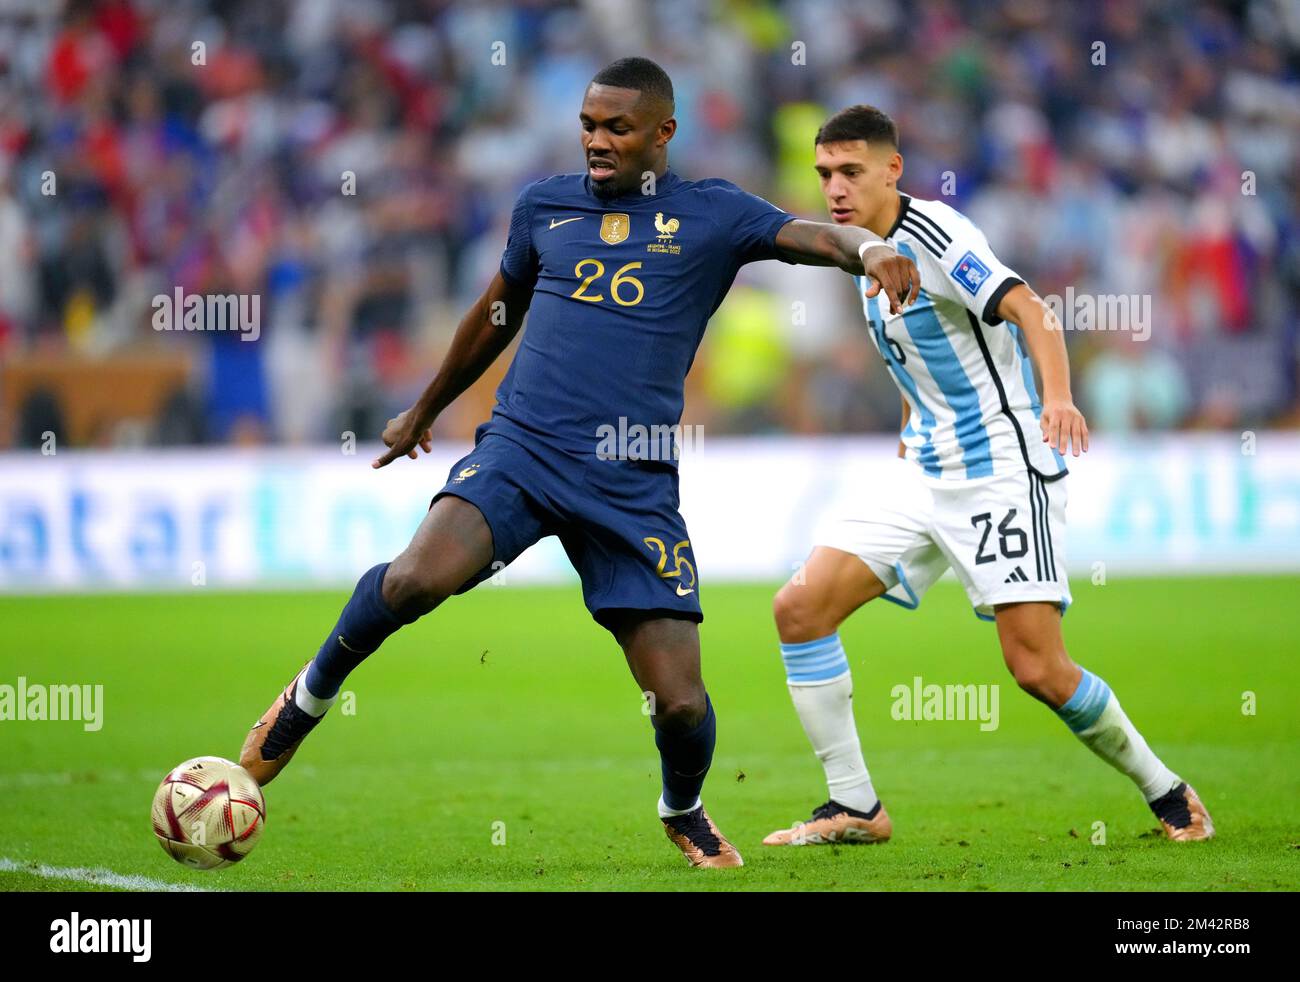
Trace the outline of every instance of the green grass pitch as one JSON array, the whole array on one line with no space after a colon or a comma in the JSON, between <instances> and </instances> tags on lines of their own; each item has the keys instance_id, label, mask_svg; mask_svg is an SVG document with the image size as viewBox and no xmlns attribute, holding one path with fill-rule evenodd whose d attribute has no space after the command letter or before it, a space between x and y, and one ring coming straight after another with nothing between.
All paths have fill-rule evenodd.
<instances>
[{"instance_id":1,"label":"green grass pitch","mask_svg":"<svg viewBox=\"0 0 1300 982\"><path fill-rule=\"evenodd\" d=\"M356 714L334 710L268 792L269 826L250 858L230 869L198 874L171 862L152 837L148 815L151 793L169 767L199 754L235 757L248 727L315 648L335 618L345 592L4 598L0 682L103 684L104 728L92 734L76 722L0 721L0 890L95 889L95 885L37 876L33 865L98 870L211 889L778 890L1294 890L1300 887L1300 836L1296 825L1300 780L1300 580L1252 578L1078 581L1065 635L1073 657L1106 679L1155 750L1201 792L1220 833L1213 842L1179 846L1152 834L1156 823L1129 782L1083 748L1051 712L1019 691L1002 664L993 627L975 620L956 585L940 583L917 613L873 603L842 630L854 673L857 720L873 779L894 820L895 838L881 847L760 847L764 834L804 816L826 797L822 777L789 701L770 616L770 586L705 586L704 675L719 714L719 744L704 797L711 813L747 860L741 871L692 871L668 842L655 815L659 765L639 693L614 642L588 618L576 586L541 589L484 585L396 635L348 680ZM918 675L928 684L999 683L1000 726L984 733L974 721L894 721L890 689ZM1255 714L1241 711L1247 692L1255 694ZM1104 823L1105 844L1092 842L1097 822Z\"/></svg>"}]
</instances>

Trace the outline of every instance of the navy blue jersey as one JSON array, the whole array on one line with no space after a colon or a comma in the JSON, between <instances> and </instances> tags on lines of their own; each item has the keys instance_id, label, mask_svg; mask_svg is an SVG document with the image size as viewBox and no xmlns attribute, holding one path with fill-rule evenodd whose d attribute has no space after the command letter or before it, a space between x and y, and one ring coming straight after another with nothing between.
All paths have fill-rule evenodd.
<instances>
[{"instance_id":1,"label":"navy blue jersey","mask_svg":"<svg viewBox=\"0 0 1300 982\"><path fill-rule=\"evenodd\" d=\"M774 242L778 230L794 216L724 180L685 181L669 171L657 181L657 194L632 193L607 200L590 193L587 174L558 175L529 185L516 200L501 275L512 284L534 287L529 317L518 351L498 391L491 427L540 439L567 450L596 452L598 426L609 425L673 426L680 422L685 380L708 320L721 303L742 264L779 257Z\"/></svg>"}]
</instances>

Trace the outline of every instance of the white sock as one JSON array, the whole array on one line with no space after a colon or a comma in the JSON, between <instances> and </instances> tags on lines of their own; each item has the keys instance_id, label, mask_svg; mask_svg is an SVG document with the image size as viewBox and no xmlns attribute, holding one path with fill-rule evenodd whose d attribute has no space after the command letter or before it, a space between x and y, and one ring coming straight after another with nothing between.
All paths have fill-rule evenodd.
<instances>
[{"instance_id":1,"label":"white sock","mask_svg":"<svg viewBox=\"0 0 1300 982\"><path fill-rule=\"evenodd\" d=\"M324 715L337 699L337 692L334 696L324 699L320 698L312 694L305 683L305 674L295 687L294 700L295 704L305 712L314 717L319 717Z\"/></svg>"},{"instance_id":2,"label":"white sock","mask_svg":"<svg viewBox=\"0 0 1300 982\"><path fill-rule=\"evenodd\" d=\"M1180 783L1180 778L1156 756L1126 715L1119 702L1104 681L1085 669L1078 687L1066 704L1056 711L1080 740L1101 758L1126 775L1137 785L1147 802L1155 800Z\"/></svg>"},{"instance_id":3,"label":"white sock","mask_svg":"<svg viewBox=\"0 0 1300 982\"><path fill-rule=\"evenodd\" d=\"M831 799L857 811L870 812L878 800L863 757L852 709L852 681L843 647L837 634L806 643L781 645L788 686L796 711L815 752L822 763Z\"/></svg>"},{"instance_id":4,"label":"white sock","mask_svg":"<svg viewBox=\"0 0 1300 982\"><path fill-rule=\"evenodd\" d=\"M662 795L661 795L658 801L658 813L661 818L669 818L688 814L701 806L702 800L698 795L695 801L689 808L682 810L675 810L668 807Z\"/></svg>"}]
</instances>

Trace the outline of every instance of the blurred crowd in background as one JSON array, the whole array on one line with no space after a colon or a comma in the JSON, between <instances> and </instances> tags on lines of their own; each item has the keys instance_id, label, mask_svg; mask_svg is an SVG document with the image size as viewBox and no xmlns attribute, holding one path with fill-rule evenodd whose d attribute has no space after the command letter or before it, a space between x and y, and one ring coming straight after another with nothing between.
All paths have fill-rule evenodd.
<instances>
[{"instance_id":1,"label":"blurred crowd in background","mask_svg":"<svg viewBox=\"0 0 1300 982\"><path fill-rule=\"evenodd\" d=\"M812 135L829 112L855 102L881 106L901 125L905 192L948 201L982 226L997 253L1040 293L1150 296L1150 338L1119 330L1069 331L1076 399L1098 431L1300 425L1300 1L1051 3L1040 0L770 0L589 0L580 3L395 0L0 0L0 384L9 387L1 445L32 446L101 387L72 440L89 445L328 441L348 430L370 440L430 379L462 314L497 268L515 195L532 179L582 169L577 111L587 81L612 58L643 53L673 76L679 124L669 160L685 178L724 177L807 217L825 217L812 162ZM867 335L849 276L771 262L748 266L712 322L689 382L686 419L713 434L889 431L898 427L898 398ZM152 297L184 292L256 294L261 297L261 337L154 331ZM505 361L438 423L438 436L463 440L488 412ZM137 418L115 410L156 389Z\"/></svg>"}]
</instances>

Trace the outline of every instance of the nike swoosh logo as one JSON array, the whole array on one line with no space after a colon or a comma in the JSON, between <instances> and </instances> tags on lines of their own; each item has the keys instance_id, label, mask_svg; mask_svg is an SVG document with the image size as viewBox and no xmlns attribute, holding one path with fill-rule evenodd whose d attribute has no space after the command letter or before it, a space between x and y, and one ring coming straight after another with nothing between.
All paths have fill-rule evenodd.
<instances>
[{"instance_id":1,"label":"nike swoosh logo","mask_svg":"<svg viewBox=\"0 0 1300 982\"><path fill-rule=\"evenodd\" d=\"M579 216L560 220L552 219L548 230L570 222L581 220L587 216Z\"/></svg>"},{"instance_id":2,"label":"nike swoosh logo","mask_svg":"<svg viewBox=\"0 0 1300 982\"><path fill-rule=\"evenodd\" d=\"M694 588L690 588L684 589L679 583L676 588L676 592L679 597L684 597L694 592Z\"/></svg>"}]
</instances>

